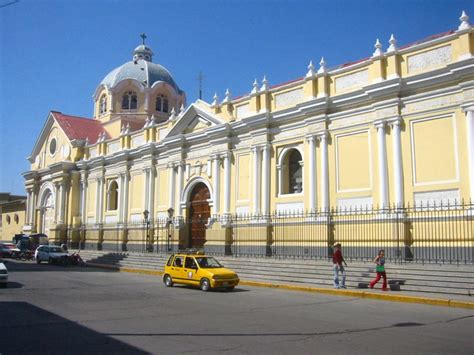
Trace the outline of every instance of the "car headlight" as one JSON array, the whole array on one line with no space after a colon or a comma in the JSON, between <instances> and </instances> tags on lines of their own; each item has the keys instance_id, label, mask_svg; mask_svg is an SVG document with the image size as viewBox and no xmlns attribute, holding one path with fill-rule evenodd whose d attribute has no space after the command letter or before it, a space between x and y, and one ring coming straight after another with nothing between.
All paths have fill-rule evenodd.
<instances>
[{"instance_id":1,"label":"car headlight","mask_svg":"<svg viewBox=\"0 0 474 355\"><path fill-rule=\"evenodd\" d=\"M211 277L215 280L219 280L223 279L223 277L219 275L214 275Z\"/></svg>"}]
</instances>

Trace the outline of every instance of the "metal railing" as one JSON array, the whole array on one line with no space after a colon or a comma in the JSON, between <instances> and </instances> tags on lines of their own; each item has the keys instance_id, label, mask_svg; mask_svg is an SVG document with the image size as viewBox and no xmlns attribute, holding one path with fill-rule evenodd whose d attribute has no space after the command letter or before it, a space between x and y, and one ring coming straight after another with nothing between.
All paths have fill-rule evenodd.
<instances>
[{"instance_id":1,"label":"metal railing","mask_svg":"<svg viewBox=\"0 0 474 355\"><path fill-rule=\"evenodd\" d=\"M394 206L386 208L371 207L355 208L333 208L325 211L307 212L298 211L286 212L275 212L267 216L249 215L232 216L233 240L230 250L232 255L319 259L332 258L334 243L341 242L345 259L366 261L374 258L380 249L384 249L388 260L398 262L474 263L474 204L461 201L453 203L431 203L400 207Z\"/></svg>"},{"instance_id":2,"label":"metal railing","mask_svg":"<svg viewBox=\"0 0 474 355\"><path fill-rule=\"evenodd\" d=\"M327 259L332 257L334 242L341 242L344 257L348 260L372 260L380 249L384 249L388 260L394 262L474 263L474 203L461 201L453 203L436 203L388 207L334 208L312 212L295 211L291 212L277 212L267 215L230 215L214 217L206 225L206 238L204 249L208 254L261 257L320 259ZM179 225L170 225L170 219L163 218L149 221L133 221L123 224L100 224L84 225L79 228L75 242L81 248L90 248L114 251L136 251L144 253L167 253L174 248L192 246L192 237L186 234L190 233L189 220L181 219ZM174 239L170 245L171 229L179 228L186 241ZM221 232L213 227L213 223L220 223ZM222 241L215 244L214 240Z\"/></svg>"}]
</instances>

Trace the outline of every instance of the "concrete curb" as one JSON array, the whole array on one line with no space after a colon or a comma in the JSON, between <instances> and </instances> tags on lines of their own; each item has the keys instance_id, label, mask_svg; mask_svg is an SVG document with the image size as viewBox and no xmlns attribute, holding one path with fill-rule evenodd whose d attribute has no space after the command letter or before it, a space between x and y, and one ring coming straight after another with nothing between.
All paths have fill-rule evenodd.
<instances>
[{"instance_id":1,"label":"concrete curb","mask_svg":"<svg viewBox=\"0 0 474 355\"><path fill-rule=\"evenodd\" d=\"M332 289L308 286L302 286L282 284L278 284L256 281L250 281L240 280L240 285L281 289L295 291L311 292L316 293L341 296L380 300L396 302L421 304L448 307L459 308L474 309L474 302L470 302L450 299L445 299L425 297L375 293L375 292L351 290ZM89 261L88 265L99 268L111 269L116 271L158 276L164 275L162 271L121 267L111 265L91 263Z\"/></svg>"}]
</instances>

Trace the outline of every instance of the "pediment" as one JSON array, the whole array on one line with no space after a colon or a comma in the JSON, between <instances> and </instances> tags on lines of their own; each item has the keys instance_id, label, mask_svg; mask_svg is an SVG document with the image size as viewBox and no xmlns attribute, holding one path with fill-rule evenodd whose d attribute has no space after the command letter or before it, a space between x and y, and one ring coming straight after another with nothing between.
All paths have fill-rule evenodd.
<instances>
[{"instance_id":1,"label":"pediment","mask_svg":"<svg viewBox=\"0 0 474 355\"><path fill-rule=\"evenodd\" d=\"M194 104L191 104L186 110L178 119L176 123L170 131L167 136L168 137L174 136L176 135L194 133L204 131L214 126L217 126L226 123L226 122L218 118L214 115L212 113L208 112Z\"/></svg>"}]
</instances>

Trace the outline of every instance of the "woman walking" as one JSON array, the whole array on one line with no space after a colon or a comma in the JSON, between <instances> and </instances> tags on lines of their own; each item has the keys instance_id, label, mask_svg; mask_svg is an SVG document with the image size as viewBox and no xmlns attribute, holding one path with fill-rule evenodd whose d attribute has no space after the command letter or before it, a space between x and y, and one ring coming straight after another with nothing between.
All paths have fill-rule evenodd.
<instances>
[{"instance_id":1,"label":"woman walking","mask_svg":"<svg viewBox=\"0 0 474 355\"><path fill-rule=\"evenodd\" d=\"M376 265L376 271L377 275L375 279L370 282L370 288L373 289L375 284L377 284L381 277L382 279L383 277L383 283L382 288L383 292L388 290L387 286L387 282L385 268L384 266L385 262L384 250L382 249L381 249L378 254L376 258L375 257L374 262Z\"/></svg>"}]
</instances>

